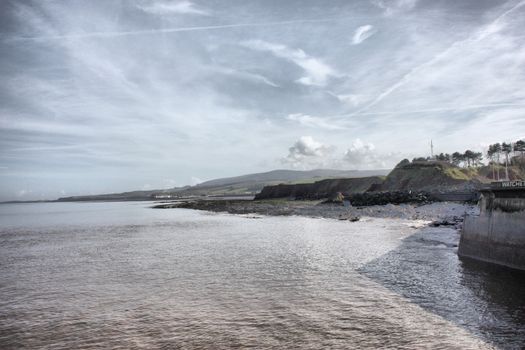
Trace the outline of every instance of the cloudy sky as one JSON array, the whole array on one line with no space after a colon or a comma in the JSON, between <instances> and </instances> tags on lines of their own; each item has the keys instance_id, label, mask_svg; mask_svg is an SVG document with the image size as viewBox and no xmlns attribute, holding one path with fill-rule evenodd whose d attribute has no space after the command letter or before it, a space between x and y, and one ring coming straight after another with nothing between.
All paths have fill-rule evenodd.
<instances>
[{"instance_id":1,"label":"cloudy sky","mask_svg":"<svg viewBox=\"0 0 525 350\"><path fill-rule=\"evenodd\" d=\"M439 153L473 148L479 150L489 142L514 140L525 135L525 1L479 0L446 1L434 0L257 0L33 0L1 0L0 5L0 200L52 198L67 195L179 186L214 178L281 168L309 169L313 168L372 169L391 167L404 157L428 156L430 139Z\"/></svg>"}]
</instances>

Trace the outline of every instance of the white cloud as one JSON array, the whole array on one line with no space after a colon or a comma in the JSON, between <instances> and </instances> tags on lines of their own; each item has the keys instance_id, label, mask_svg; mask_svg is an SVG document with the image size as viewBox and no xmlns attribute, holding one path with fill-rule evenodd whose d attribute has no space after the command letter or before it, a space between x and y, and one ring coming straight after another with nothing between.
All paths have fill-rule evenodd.
<instances>
[{"instance_id":1,"label":"white cloud","mask_svg":"<svg viewBox=\"0 0 525 350\"><path fill-rule=\"evenodd\" d=\"M370 25L364 25L357 28L352 38L352 44L356 45L361 43L375 34L374 26Z\"/></svg>"},{"instance_id":2,"label":"white cloud","mask_svg":"<svg viewBox=\"0 0 525 350\"><path fill-rule=\"evenodd\" d=\"M275 56L286 60L295 64L303 69L307 75L296 80L298 83L306 85L315 85L324 86L330 77L338 76L337 75L336 71L331 67L323 62L319 59L308 55L301 49L292 49L282 44L271 43L260 40L250 40L242 42L242 45L253 50L269 52Z\"/></svg>"},{"instance_id":3,"label":"white cloud","mask_svg":"<svg viewBox=\"0 0 525 350\"><path fill-rule=\"evenodd\" d=\"M301 136L289 150L288 156L280 160L281 162L294 168L307 169L322 168L345 169L367 170L374 169L384 169L391 168L402 158L401 154L391 152L387 154L379 152L373 144L368 142L364 142L358 138L354 140L351 146L342 154L336 154L336 147L315 140L309 136Z\"/></svg>"},{"instance_id":4,"label":"white cloud","mask_svg":"<svg viewBox=\"0 0 525 350\"><path fill-rule=\"evenodd\" d=\"M140 9L146 12L159 15L182 14L208 15L208 12L198 8L190 1L156 1L151 4L145 5L137 5Z\"/></svg>"},{"instance_id":5,"label":"white cloud","mask_svg":"<svg viewBox=\"0 0 525 350\"><path fill-rule=\"evenodd\" d=\"M186 185L194 173L208 180L223 174L221 169L230 168L231 175L269 170L283 165L279 161L299 136L311 134L323 147L296 147L287 160L300 167L358 167L342 160L344 151L356 162L368 157L359 167L389 162L386 153L393 149L404 153L396 159L427 154L430 137L444 153L474 147L482 140L494 142L525 135L523 119L525 95L525 43L523 36L525 1L464 3L437 2L431 6L419 6L413 1L376 1L380 9L348 1L336 19L328 7L309 14L321 20L281 20L294 17L294 10L276 3L246 4L224 10L219 2L134 0L100 2L62 1L15 2L5 10L14 26L0 43L9 70L5 70L0 113L0 198L16 198L16 190L30 187L38 177L39 187L23 199L34 197L44 188L51 199L63 189L72 194L133 190L147 183L160 189L165 178L173 177L179 185ZM382 33L354 47L351 38L359 25L378 23ZM350 147L354 135L373 142L376 148ZM194 10L217 15L212 23L203 23ZM331 152L325 141L337 146L340 152ZM150 7L148 14L137 8L136 3ZM304 88L296 84L325 86L325 88ZM138 15L114 18L124 12ZM400 16L383 17L386 12Z\"/></svg>"},{"instance_id":6,"label":"white cloud","mask_svg":"<svg viewBox=\"0 0 525 350\"><path fill-rule=\"evenodd\" d=\"M281 160L283 164L287 164L295 168L303 168L303 169L323 167L330 163L331 155L334 151L335 147L321 143L315 140L310 136L301 136L289 150L289 154Z\"/></svg>"},{"instance_id":7,"label":"white cloud","mask_svg":"<svg viewBox=\"0 0 525 350\"><path fill-rule=\"evenodd\" d=\"M302 157L319 156L323 156L330 152L331 147L327 146L320 142L316 141L310 136L303 136L289 149L291 157Z\"/></svg>"},{"instance_id":8,"label":"white cloud","mask_svg":"<svg viewBox=\"0 0 525 350\"><path fill-rule=\"evenodd\" d=\"M363 142L358 138L353 142L351 147L344 153L343 160L355 169L380 169L392 167L394 163L398 160L393 154L385 155L378 153L375 148L374 144Z\"/></svg>"}]
</instances>

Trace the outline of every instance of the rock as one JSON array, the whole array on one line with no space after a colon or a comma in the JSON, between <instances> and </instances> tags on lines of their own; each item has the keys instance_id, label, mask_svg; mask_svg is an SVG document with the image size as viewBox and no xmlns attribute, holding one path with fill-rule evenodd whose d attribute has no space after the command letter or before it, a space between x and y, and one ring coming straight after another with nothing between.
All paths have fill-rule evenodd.
<instances>
[{"instance_id":1,"label":"rock","mask_svg":"<svg viewBox=\"0 0 525 350\"><path fill-rule=\"evenodd\" d=\"M266 186L255 196L255 200L260 200L278 198L289 198L301 200L316 200L324 198L328 198L339 193L354 193L367 191L373 184L382 184L383 178L379 176L370 176L372 177L352 178L330 179L321 180L313 183L291 184L283 184Z\"/></svg>"},{"instance_id":2,"label":"rock","mask_svg":"<svg viewBox=\"0 0 525 350\"><path fill-rule=\"evenodd\" d=\"M405 166L410 165L411 162L407 159L404 159L398 163L395 167L396 168L401 168Z\"/></svg>"},{"instance_id":3,"label":"rock","mask_svg":"<svg viewBox=\"0 0 525 350\"><path fill-rule=\"evenodd\" d=\"M436 201L430 193L424 192L402 191L387 191L385 192L374 192L356 193L349 196L349 200L353 206L364 206L381 205L392 204L415 203L426 204Z\"/></svg>"},{"instance_id":4,"label":"rock","mask_svg":"<svg viewBox=\"0 0 525 350\"><path fill-rule=\"evenodd\" d=\"M443 218L444 219L434 221L429 224L429 226L435 227L442 226L453 226L456 228L460 227L463 221L463 217L454 216L453 217Z\"/></svg>"},{"instance_id":5,"label":"rock","mask_svg":"<svg viewBox=\"0 0 525 350\"><path fill-rule=\"evenodd\" d=\"M336 193L332 195L326 200L321 203L324 203L329 204L333 203L338 204L343 204L344 198L343 194L340 192L336 192Z\"/></svg>"}]
</instances>

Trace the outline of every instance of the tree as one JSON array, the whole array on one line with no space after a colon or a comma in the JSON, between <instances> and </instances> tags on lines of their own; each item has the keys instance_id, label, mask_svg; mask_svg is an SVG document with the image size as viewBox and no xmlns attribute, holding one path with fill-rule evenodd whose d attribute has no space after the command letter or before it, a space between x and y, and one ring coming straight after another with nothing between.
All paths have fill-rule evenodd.
<instances>
[{"instance_id":1,"label":"tree","mask_svg":"<svg viewBox=\"0 0 525 350\"><path fill-rule=\"evenodd\" d=\"M514 150L521 153L521 158L523 162L525 150L525 141L523 140L519 140L515 142L514 146Z\"/></svg>"},{"instance_id":2,"label":"tree","mask_svg":"<svg viewBox=\"0 0 525 350\"><path fill-rule=\"evenodd\" d=\"M482 164L481 162L483 158L483 154L480 152L474 152L473 159L474 165L476 166L480 166Z\"/></svg>"},{"instance_id":3,"label":"tree","mask_svg":"<svg viewBox=\"0 0 525 350\"><path fill-rule=\"evenodd\" d=\"M495 145L489 145L487 153L487 158L490 159L492 168L492 179L495 180L495 167L494 160L496 151L495 150Z\"/></svg>"},{"instance_id":4,"label":"tree","mask_svg":"<svg viewBox=\"0 0 525 350\"><path fill-rule=\"evenodd\" d=\"M464 161L464 155L458 152L454 152L452 155L452 163L457 166L459 166L462 161Z\"/></svg>"},{"instance_id":5,"label":"tree","mask_svg":"<svg viewBox=\"0 0 525 350\"><path fill-rule=\"evenodd\" d=\"M509 155L512 151L512 144L503 142L501 146L501 149L502 151L505 155L505 170L506 178L507 182L509 180L508 167Z\"/></svg>"},{"instance_id":6,"label":"tree","mask_svg":"<svg viewBox=\"0 0 525 350\"><path fill-rule=\"evenodd\" d=\"M440 154L436 156L436 159L440 161L448 161L448 158L446 154L440 153Z\"/></svg>"},{"instance_id":7,"label":"tree","mask_svg":"<svg viewBox=\"0 0 525 350\"><path fill-rule=\"evenodd\" d=\"M468 168L469 167L471 166L471 161L473 164L475 156L475 152L474 152L470 150L466 150L463 156L467 163Z\"/></svg>"},{"instance_id":8,"label":"tree","mask_svg":"<svg viewBox=\"0 0 525 350\"><path fill-rule=\"evenodd\" d=\"M502 151L502 147L500 143L497 143L493 145L494 149L494 153L496 157L498 165L500 164L500 156ZM498 166L497 175L497 179L499 182L500 178L500 173L499 166Z\"/></svg>"}]
</instances>

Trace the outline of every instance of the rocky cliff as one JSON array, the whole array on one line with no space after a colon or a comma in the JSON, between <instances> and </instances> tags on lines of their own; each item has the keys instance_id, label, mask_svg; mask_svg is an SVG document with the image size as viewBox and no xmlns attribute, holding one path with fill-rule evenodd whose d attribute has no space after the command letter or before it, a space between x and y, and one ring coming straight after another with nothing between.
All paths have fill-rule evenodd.
<instances>
[{"instance_id":1,"label":"rocky cliff","mask_svg":"<svg viewBox=\"0 0 525 350\"><path fill-rule=\"evenodd\" d=\"M279 198L312 199L330 198L341 192L345 197L360 201L358 202L381 204L375 202L396 202L419 201L419 197L423 198L422 201L439 200L456 200L437 197L429 194L458 193L466 194L461 200L466 200L470 198L468 194L474 192L485 183L491 182L488 178L479 175L477 168L460 168L447 162L431 161L421 161L411 162L403 159L385 178L377 176L348 179L328 179L309 184L283 184L266 187L254 198L258 199Z\"/></svg>"},{"instance_id":2,"label":"rocky cliff","mask_svg":"<svg viewBox=\"0 0 525 350\"><path fill-rule=\"evenodd\" d=\"M404 160L397 165L388 175L385 180L377 190L380 191L426 191L430 192L443 191L462 191L475 190L484 182L490 181L478 176L476 169L472 168L460 168L452 164L445 162L433 161L411 162Z\"/></svg>"},{"instance_id":3,"label":"rocky cliff","mask_svg":"<svg viewBox=\"0 0 525 350\"><path fill-rule=\"evenodd\" d=\"M260 193L256 195L255 199L285 198L304 199L315 199L328 198L339 192L345 195L364 192L375 186L379 186L383 181L385 177L378 176L355 178L341 179L327 179L308 184L283 184L272 186L265 186Z\"/></svg>"}]
</instances>

